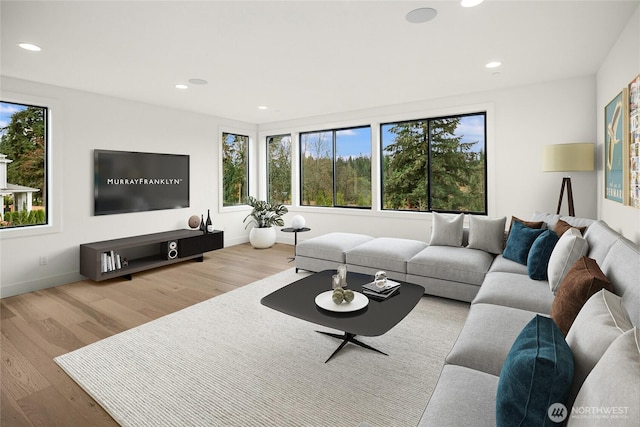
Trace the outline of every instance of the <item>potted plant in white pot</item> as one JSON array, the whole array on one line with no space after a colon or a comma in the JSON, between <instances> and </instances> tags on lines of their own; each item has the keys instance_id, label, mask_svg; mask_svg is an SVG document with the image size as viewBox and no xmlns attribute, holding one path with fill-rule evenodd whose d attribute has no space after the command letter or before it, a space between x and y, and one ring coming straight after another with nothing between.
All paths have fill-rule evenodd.
<instances>
[{"instance_id":1,"label":"potted plant in white pot","mask_svg":"<svg viewBox=\"0 0 640 427\"><path fill-rule=\"evenodd\" d=\"M253 208L252 212L246 217L243 222L250 221L245 228L252 223L254 224L249 236L250 242L254 248L264 249L273 246L276 240L276 229L272 226L284 226L284 219L281 217L289 211L283 204L272 204L265 201L258 200L250 195L247 199L247 204Z\"/></svg>"}]
</instances>

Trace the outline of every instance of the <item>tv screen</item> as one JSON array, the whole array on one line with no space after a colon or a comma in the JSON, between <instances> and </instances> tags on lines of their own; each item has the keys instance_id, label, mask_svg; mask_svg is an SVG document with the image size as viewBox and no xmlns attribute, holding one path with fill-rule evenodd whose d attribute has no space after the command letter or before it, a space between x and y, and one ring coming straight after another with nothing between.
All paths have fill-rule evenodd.
<instances>
[{"instance_id":1,"label":"tv screen","mask_svg":"<svg viewBox=\"0 0 640 427\"><path fill-rule=\"evenodd\" d=\"M189 155L184 155L132 152L101 150L94 150L94 215L102 215L189 207Z\"/></svg>"}]
</instances>

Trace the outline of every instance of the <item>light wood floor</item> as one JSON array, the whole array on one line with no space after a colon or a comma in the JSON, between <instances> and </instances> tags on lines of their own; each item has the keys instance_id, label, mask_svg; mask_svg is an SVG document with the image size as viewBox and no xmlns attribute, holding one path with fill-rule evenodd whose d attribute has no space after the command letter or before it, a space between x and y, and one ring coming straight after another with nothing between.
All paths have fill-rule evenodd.
<instances>
[{"instance_id":1,"label":"light wood floor","mask_svg":"<svg viewBox=\"0 0 640 427\"><path fill-rule=\"evenodd\" d=\"M53 358L97 341L292 267L287 258L293 254L293 246L280 244L265 250L254 249L248 244L231 247L205 254L204 263L189 261L133 275L133 281L118 279L97 283L88 280L8 298L0 300L1 330L1 426L117 426L116 422L87 394L56 365Z\"/></svg>"}]
</instances>

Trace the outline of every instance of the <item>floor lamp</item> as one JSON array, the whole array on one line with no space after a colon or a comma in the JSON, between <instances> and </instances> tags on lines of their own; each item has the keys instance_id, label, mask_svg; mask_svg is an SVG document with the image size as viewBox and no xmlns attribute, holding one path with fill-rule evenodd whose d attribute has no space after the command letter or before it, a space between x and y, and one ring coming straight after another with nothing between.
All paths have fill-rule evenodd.
<instances>
[{"instance_id":1,"label":"floor lamp","mask_svg":"<svg viewBox=\"0 0 640 427\"><path fill-rule=\"evenodd\" d=\"M594 143L573 143L571 144L565 144L547 145L543 147L543 171L548 172L559 172L590 171L594 170ZM567 193L570 216L575 216L571 179L568 175L563 178L558 202L557 213L559 215L566 187Z\"/></svg>"}]
</instances>

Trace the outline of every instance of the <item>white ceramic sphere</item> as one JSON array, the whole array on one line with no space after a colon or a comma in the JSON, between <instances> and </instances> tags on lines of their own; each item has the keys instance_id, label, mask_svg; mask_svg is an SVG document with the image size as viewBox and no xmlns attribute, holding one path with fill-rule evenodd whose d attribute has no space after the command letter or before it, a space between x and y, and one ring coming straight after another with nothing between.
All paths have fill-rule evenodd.
<instances>
[{"instance_id":1,"label":"white ceramic sphere","mask_svg":"<svg viewBox=\"0 0 640 427\"><path fill-rule=\"evenodd\" d=\"M296 215L292 217L291 226L295 229L300 229L304 227L305 225L305 220L303 216L299 215Z\"/></svg>"}]
</instances>

